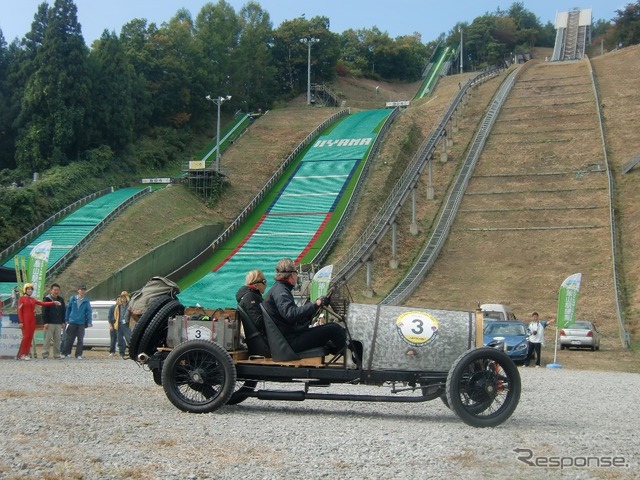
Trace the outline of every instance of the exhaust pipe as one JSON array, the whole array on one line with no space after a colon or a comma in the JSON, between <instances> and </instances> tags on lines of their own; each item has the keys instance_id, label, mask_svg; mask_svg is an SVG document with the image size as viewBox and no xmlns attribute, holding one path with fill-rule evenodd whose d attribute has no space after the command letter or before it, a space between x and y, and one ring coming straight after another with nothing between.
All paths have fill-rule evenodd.
<instances>
[{"instance_id":1,"label":"exhaust pipe","mask_svg":"<svg viewBox=\"0 0 640 480\"><path fill-rule=\"evenodd\" d=\"M147 363L149 358L149 356L145 353L139 353L137 357L138 362L143 363Z\"/></svg>"}]
</instances>

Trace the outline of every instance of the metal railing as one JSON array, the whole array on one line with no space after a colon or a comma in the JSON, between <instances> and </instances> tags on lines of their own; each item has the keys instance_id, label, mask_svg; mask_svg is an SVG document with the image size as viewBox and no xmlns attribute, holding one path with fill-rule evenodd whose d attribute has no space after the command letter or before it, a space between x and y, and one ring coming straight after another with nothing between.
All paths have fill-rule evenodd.
<instances>
[{"instance_id":1,"label":"metal railing","mask_svg":"<svg viewBox=\"0 0 640 480\"><path fill-rule=\"evenodd\" d=\"M146 187L130 197L119 205L99 222L94 228L73 247L55 262L47 268L47 274L49 275L53 274L62 269L70 262L77 253L81 250L114 218L123 210L139 199L141 197L151 192L152 191L151 187Z\"/></svg>"},{"instance_id":2,"label":"metal railing","mask_svg":"<svg viewBox=\"0 0 640 480\"><path fill-rule=\"evenodd\" d=\"M238 136L242 135L246 129L250 124L245 124L245 120L249 117L249 114L245 114L244 116L239 119L231 129L227 132L223 132L224 134L220 141L220 147L222 147L224 143L237 129L242 127L243 131ZM205 154L201 160L205 162L205 166L209 157L215 153L216 153L218 147L217 136L211 141L215 141L215 142L211 149ZM181 171L185 172L190 170L190 160L183 160L181 163ZM214 162L210 161L209 166ZM220 154L222 156L222 150Z\"/></svg>"},{"instance_id":3,"label":"metal railing","mask_svg":"<svg viewBox=\"0 0 640 480\"><path fill-rule=\"evenodd\" d=\"M112 193L114 190L113 186L107 188L89 195L69 205L56 213L37 226L18 240L0 252L0 264L3 264L23 247L31 242L31 240L40 234L60 219L87 203L108 193Z\"/></svg>"},{"instance_id":4,"label":"metal railing","mask_svg":"<svg viewBox=\"0 0 640 480\"><path fill-rule=\"evenodd\" d=\"M594 92L602 143L605 166L608 178L609 200L609 219L611 227L611 234L612 270L613 280L616 302L616 310L621 340L624 348L629 348L631 342L629 333L625 327L625 321L621 301L621 294L620 279L617 267L617 242L616 223L614 201L615 203L613 177L608 159L606 139L604 129L604 125L599 94L592 66L589 57L584 56L589 65L590 75Z\"/></svg>"},{"instance_id":5,"label":"metal railing","mask_svg":"<svg viewBox=\"0 0 640 480\"><path fill-rule=\"evenodd\" d=\"M516 76L520 67L517 67L503 82L483 119L474 139L470 150L464 162L444 205L431 237L419 257L405 277L380 303L384 305L398 305L408 298L416 289L428 271L433 265L446 240L469 181L475 166L502 106L515 81Z\"/></svg>"},{"instance_id":6,"label":"metal railing","mask_svg":"<svg viewBox=\"0 0 640 480\"><path fill-rule=\"evenodd\" d=\"M324 121L311 132L305 138L289 155L262 188L228 227L212 242L208 248L204 250L192 260L168 275L169 278L176 278L179 272L184 273L190 270L190 265L199 265L233 234L239 226L255 209L264 197L281 177L285 170L298 155L319 136L320 133L332 123L338 119L350 113L350 109L346 108L339 111Z\"/></svg>"},{"instance_id":7,"label":"metal railing","mask_svg":"<svg viewBox=\"0 0 640 480\"><path fill-rule=\"evenodd\" d=\"M369 169L371 164L371 160L376 157L380 148L382 142L391 125L398 115L400 110L396 107L388 117L378 133L376 139L365 160L365 164L355 187L349 203L327 241L313 259L311 263L316 264L321 264L326 258L344 229L354 209Z\"/></svg>"},{"instance_id":8,"label":"metal railing","mask_svg":"<svg viewBox=\"0 0 640 480\"><path fill-rule=\"evenodd\" d=\"M448 109L443 115L438 125L421 145L401 177L392 190L381 208L365 230L349 249L334 264L333 284L339 284L348 281L371 255L391 224L395 219L401 207L418 181L421 174L434 151L439 140L443 135L445 127L469 88L472 86L487 80L502 70L494 68L480 73L462 86Z\"/></svg>"}]
</instances>

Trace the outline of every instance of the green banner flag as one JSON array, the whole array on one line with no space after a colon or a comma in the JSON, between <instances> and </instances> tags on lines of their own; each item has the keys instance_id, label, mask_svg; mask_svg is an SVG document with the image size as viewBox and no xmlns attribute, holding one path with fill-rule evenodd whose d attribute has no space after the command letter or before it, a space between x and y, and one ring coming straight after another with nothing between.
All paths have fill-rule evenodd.
<instances>
[{"instance_id":1,"label":"green banner flag","mask_svg":"<svg viewBox=\"0 0 640 480\"><path fill-rule=\"evenodd\" d=\"M559 330L572 325L575 321L575 313L581 280L581 273L576 273L566 278L562 284L559 291L557 322L557 329Z\"/></svg>"},{"instance_id":2,"label":"green banner flag","mask_svg":"<svg viewBox=\"0 0 640 480\"><path fill-rule=\"evenodd\" d=\"M52 245L52 240L47 240L40 243L33 248L29 256L28 267L28 277L30 281L34 286L33 298L39 299L42 298L45 290L45 284L47 265Z\"/></svg>"},{"instance_id":3,"label":"green banner flag","mask_svg":"<svg viewBox=\"0 0 640 480\"><path fill-rule=\"evenodd\" d=\"M311 287L310 298L311 302L315 302L316 299L322 296L326 296L328 292L331 279L332 275L333 265L328 265L319 270L314 276L311 283Z\"/></svg>"}]
</instances>

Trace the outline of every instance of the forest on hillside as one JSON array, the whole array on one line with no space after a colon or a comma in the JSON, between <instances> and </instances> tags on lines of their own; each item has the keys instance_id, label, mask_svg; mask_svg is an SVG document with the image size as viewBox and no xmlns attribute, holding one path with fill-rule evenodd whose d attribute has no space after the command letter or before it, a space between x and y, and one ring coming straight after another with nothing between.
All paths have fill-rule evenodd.
<instances>
[{"instance_id":1,"label":"forest on hillside","mask_svg":"<svg viewBox=\"0 0 640 480\"><path fill-rule=\"evenodd\" d=\"M425 41L416 33L392 38L378 28L330 32L328 17L293 18L274 28L268 14L257 1L248 1L238 12L224 0L205 4L194 17L183 8L160 26L137 18L123 25L119 35L106 30L91 46L85 45L74 0L55 0L51 6L44 1L36 10L30 32L8 44L0 29L0 246L6 246L36 224L80 197L143 171L167 171L194 148L194 137L211 131L215 112L205 95L233 95L222 107L227 116L238 110L247 112L270 108L305 91L307 76L307 46L300 40L314 38L312 62L312 83L327 83L342 75L406 82L418 81L425 65L439 43L458 45L460 27L464 28L465 69L474 70L501 63L513 52L528 51L535 46L552 46L556 32L550 23L543 25L521 2L457 25L437 39ZM636 1L611 22L602 20L594 24L594 32L611 44L637 42L640 0ZM39 173L41 180L32 184L33 173Z\"/></svg>"}]
</instances>

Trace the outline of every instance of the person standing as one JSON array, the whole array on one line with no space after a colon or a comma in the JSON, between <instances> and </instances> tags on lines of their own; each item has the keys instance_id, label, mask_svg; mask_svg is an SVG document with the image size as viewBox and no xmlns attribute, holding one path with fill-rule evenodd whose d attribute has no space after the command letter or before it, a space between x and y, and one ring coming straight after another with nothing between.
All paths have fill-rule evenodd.
<instances>
[{"instance_id":1,"label":"person standing","mask_svg":"<svg viewBox=\"0 0 640 480\"><path fill-rule=\"evenodd\" d=\"M53 340L53 350L54 358L61 358L61 350L60 350L62 331L64 327L65 317L65 304L64 300L60 295L60 287L58 283L53 283L50 288L50 292L43 299L44 302L60 302L55 306L44 306L42 310L42 316L44 332L44 339L42 353L42 358L46 360L49 356L51 343Z\"/></svg>"},{"instance_id":2,"label":"person standing","mask_svg":"<svg viewBox=\"0 0 640 480\"><path fill-rule=\"evenodd\" d=\"M116 302L114 313L114 327L117 332L117 340L119 352L122 359L125 359L125 350L131 339L130 317L129 304L130 298L127 291L122 291Z\"/></svg>"},{"instance_id":3,"label":"person standing","mask_svg":"<svg viewBox=\"0 0 640 480\"><path fill-rule=\"evenodd\" d=\"M18 354L17 359L22 360L31 360L30 352L36 326L35 309L36 305L53 307L61 304L57 301L45 302L40 301L32 297L34 288L32 283L25 283L23 289L23 296L19 298L17 312L20 325L23 337Z\"/></svg>"},{"instance_id":4,"label":"person standing","mask_svg":"<svg viewBox=\"0 0 640 480\"><path fill-rule=\"evenodd\" d=\"M83 349L83 343L85 332L85 328L92 327L92 311L89 299L85 296L86 292L86 286L82 285L77 289L77 295L71 296L67 306L65 315L66 329L65 340L61 358L66 358L70 357L73 345L77 338L76 350L75 355L77 359L82 359Z\"/></svg>"},{"instance_id":5,"label":"person standing","mask_svg":"<svg viewBox=\"0 0 640 480\"><path fill-rule=\"evenodd\" d=\"M528 326L529 338L529 346L527 356L524 362L525 367L529 366L532 356L535 352L536 360L536 368L541 367L541 348L544 344L544 329L548 326L548 322L539 320L539 313L534 311L531 316L531 321Z\"/></svg>"},{"instance_id":6,"label":"person standing","mask_svg":"<svg viewBox=\"0 0 640 480\"><path fill-rule=\"evenodd\" d=\"M110 307L108 314L108 319L110 335L110 339L109 356L112 357L114 356L116 351L117 337L117 332L115 320L115 315L116 303ZM115 300L117 303L117 298Z\"/></svg>"}]
</instances>

